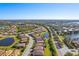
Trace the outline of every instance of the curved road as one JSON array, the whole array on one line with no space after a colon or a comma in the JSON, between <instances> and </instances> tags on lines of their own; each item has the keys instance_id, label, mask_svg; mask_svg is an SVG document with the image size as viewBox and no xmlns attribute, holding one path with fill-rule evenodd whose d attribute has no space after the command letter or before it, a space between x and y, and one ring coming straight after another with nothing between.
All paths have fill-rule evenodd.
<instances>
[{"instance_id":1,"label":"curved road","mask_svg":"<svg viewBox=\"0 0 79 59\"><path fill-rule=\"evenodd\" d=\"M34 42L33 38L27 34L26 35L28 38L29 36L29 42L27 46L26 47L26 48L23 53L22 56L28 56L29 55Z\"/></svg>"}]
</instances>

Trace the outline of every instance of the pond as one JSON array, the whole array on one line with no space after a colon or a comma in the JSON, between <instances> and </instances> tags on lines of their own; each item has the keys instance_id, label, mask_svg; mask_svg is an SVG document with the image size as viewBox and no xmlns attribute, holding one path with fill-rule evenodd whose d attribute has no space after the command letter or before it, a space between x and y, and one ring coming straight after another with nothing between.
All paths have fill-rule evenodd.
<instances>
[{"instance_id":1,"label":"pond","mask_svg":"<svg viewBox=\"0 0 79 59\"><path fill-rule=\"evenodd\" d=\"M1 40L0 41L0 46L9 46L11 45L16 41L12 38L6 38Z\"/></svg>"},{"instance_id":2,"label":"pond","mask_svg":"<svg viewBox=\"0 0 79 59\"><path fill-rule=\"evenodd\" d=\"M45 32L44 34L44 38L48 38L49 36L48 32Z\"/></svg>"}]
</instances>

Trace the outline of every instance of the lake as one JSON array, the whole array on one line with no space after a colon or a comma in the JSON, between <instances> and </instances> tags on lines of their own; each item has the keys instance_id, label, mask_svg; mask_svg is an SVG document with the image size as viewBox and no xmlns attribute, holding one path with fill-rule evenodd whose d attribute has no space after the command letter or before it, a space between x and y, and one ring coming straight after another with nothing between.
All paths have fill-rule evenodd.
<instances>
[{"instance_id":1,"label":"lake","mask_svg":"<svg viewBox=\"0 0 79 59\"><path fill-rule=\"evenodd\" d=\"M44 37L44 38L48 38L49 36L48 32L45 32Z\"/></svg>"},{"instance_id":2,"label":"lake","mask_svg":"<svg viewBox=\"0 0 79 59\"><path fill-rule=\"evenodd\" d=\"M66 38L70 38L72 40L79 40L79 33L77 34L67 35Z\"/></svg>"},{"instance_id":3,"label":"lake","mask_svg":"<svg viewBox=\"0 0 79 59\"><path fill-rule=\"evenodd\" d=\"M12 38L6 38L1 40L0 41L0 46L9 46L11 45L16 41Z\"/></svg>"}]
</instances>

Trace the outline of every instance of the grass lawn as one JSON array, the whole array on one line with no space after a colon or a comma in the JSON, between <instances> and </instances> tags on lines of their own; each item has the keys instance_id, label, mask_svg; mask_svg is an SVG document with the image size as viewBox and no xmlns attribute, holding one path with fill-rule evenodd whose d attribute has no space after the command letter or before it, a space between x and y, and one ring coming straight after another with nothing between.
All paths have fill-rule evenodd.
<instances>
[{"instance_id":1,"label":"grass lawn","mask_svg":"<svg viewBox=\"0 0 79 59\"><path fill-rule=\"evenodd\" d=\"M46 47L44 50L44 55L47 56L51 56L51 50L50 52L49 47Z\"/></svg>"},{"instance_id":2,"label":"grass lawn","mask_svg":"<svg viewBox=\"0 0 79 59\"><path fill-rule=\"evenodd\" d=\"M51 56L52 55L50 49L50 47L48 43L48 39L45 39L46 48L45 46L44 51L44 55L47 56Z\"/></svg>"},{"instance_id":3,"label":"grass lawn","mask_svg":"<svg viewBox=\"0 0 79 59\"><path fill-rule=\"evenodd\" d=\"M43 32L42 31L41 36L45 36L43 35L47 32Z\"/></svg>"},{"instance_id":4,"label":"grass lawn","mask_svg":"<svg viewBox=\"0 0 79 59\"><path fill-rule=\"evenodd\" d=\"M63 36L59 36L60 38L60 39L64 40L64 37Z\"/></svg>"}]
</instances>

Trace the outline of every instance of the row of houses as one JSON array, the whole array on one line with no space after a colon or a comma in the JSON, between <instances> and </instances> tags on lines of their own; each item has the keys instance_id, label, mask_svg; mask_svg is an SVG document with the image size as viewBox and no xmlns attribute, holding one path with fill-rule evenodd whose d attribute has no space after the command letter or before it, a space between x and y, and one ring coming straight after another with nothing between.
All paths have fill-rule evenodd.
<instances>
[{"instance_id":1,"label":"row of houses","mask_svg":"<svg viewBox=\"0 0 79 59\"><path fill-rule=\"evenodd\" d=\"M44 38L49 38L48 37L47 31L43 26L39 26L39 27L33 30L33 32L29 33L29 35L35 38L35 43L33 48L31 52L31 55L36 56L43 56L44 54L44 49L45 47ZM45 32L46 32L46 33L45 37L43 37L42 33Z\"/></svg>"},{"instance_id":2,"label":"row of houses","mask_svg":"<svg viewBox=\"0 0 79 59\"><path fill-rule=\"evenodd\" d=\"M20 39L19 43L15 46L20 47L26 47L27 43L29 42L29 38L23 33L20 33L19 36L19 41Z\"/></svg>"},{"instance_id":3,"label":"row of houses","mask_svg":"<svg viewBox=\"0 0 79 59\"><path fill-rule=\"evenodd\" d=\"M32 53L33 56L43 56L44 54L44 42L42 38L41 37L37 37L35 40L35 44L36 43Z\"/></svg>"},{"instance_id":4,"label":"row of houses","mask_svg":"<svg viewBox=\"0 0 79 59\"><path fill-rule=\"evenodd\" d=\"M28 24L19 23L21 24L17 24L17 26L22 27L34 27L32 26L38 27L38 25L34 24L26 23Z\"/></svg>"},{"instance_id":5,"label":"row of houses","mask_svg":"<svg viewBox=\"0 0 79 59\"><path fill-rule=\"evenodd\" d=\"M6 50L1 50L0 48L0 56L19 56L21 51L20 49L16 49Z\"/></svg>"},{"instance_id":6,"label":"row of houses","mask_svg":"<svg viewBox=\"0 0 79 59\"><path fill-rule=\"evenodd\" d=\"M4 29L0 29L1 33L0 31L1 34L6 36L9 35L16 35L17 33L17 29L16 25L10 25L12 26L8 26L8 27Z\"/></svg>"}]
</instances>

